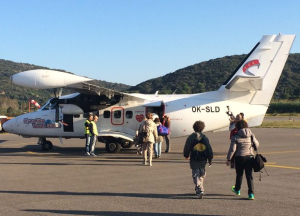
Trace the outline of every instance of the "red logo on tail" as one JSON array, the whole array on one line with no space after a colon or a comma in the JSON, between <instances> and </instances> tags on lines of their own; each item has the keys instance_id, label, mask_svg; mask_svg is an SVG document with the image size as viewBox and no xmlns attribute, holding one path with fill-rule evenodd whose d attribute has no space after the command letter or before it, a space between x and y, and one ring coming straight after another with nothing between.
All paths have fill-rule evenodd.
<instances>
[{"instance_id":1,"label":"red logo on tail","mask_svg":"<svg viewBox=\"0 0 300 216\"><path fill-rule=\"evenodd\" d=\"M252 76L256 75L248 71L249 68L254 66L258 66L259 69L260 63L258 59L253 59L255 60L252 60L246 63L245 64L243 67L243 72L248 75L254 75Z\"/></svg>"}]
</instances>

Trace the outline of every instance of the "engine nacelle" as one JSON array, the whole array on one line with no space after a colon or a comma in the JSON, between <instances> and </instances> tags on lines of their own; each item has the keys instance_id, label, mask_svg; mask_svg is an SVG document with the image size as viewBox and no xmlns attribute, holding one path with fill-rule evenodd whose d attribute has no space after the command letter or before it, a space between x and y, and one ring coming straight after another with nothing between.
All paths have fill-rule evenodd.
<instances>
[{"instance_id":1,"label":"engine nacelle","mask_svg":"<svg viewBox=\"0 0 300 216\"><path fill-rule=\"evenodd\" d=\"M92 79L75 75L70 73L51 70L39 69L35 70L31 70L22 72L16 74L11 77L11 81L13 84L25 87L39 89L43 89L56 88L63 87L74 84L92 80Z\"/></svg>"},{"instance_id":2,"label":"engine nacelle","mask_svg":"<svg viewBox=\"0 0 300 216\"><path fill-rule=\"evenodd\" d=\"M60 109L61 107L61 111L63 114L67 114L74 115L83 114L84 112L81 108L76 105L72 104L59 104Z\"/></svg>"}]
</instances>

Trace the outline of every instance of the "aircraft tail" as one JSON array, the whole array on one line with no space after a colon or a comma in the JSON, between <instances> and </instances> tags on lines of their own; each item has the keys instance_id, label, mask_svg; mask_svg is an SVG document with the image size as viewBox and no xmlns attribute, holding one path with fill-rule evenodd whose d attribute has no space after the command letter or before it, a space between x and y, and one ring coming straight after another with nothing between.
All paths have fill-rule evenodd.
<instances>
[{"instance_id":1,"label":"aircraft tail","mask_svg":"<svg viewBox=\"0 0 300 216\"><path fill-rule=\"evenodd\" d=\"M295 35L282 35L266 35L260 40L234 72L226 81L219 90L224 91L232 95L236 95L254 92L250 98L248 98L250 104L255 105L269 105L286 61L288 57L291 47L295 38Z\"/></svg>"}]
</instances>

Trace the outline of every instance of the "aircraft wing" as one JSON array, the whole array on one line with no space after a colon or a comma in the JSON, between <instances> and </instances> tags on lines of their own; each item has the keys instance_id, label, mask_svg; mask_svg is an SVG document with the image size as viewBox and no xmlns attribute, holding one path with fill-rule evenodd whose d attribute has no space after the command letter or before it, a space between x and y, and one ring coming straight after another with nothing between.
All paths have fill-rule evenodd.
<instances>
[{"instance_id":1,"label":"aircraft wing","mask_svg":"<svg viewBox=\"0 0 300 216\"><path fill-rule=\"evenodd\" d=\"M44 89L67 88L74 89L80 93L89 94L105 95L110 98L114 95L118 95L123 96L127 95L127 97L142 98L137 96L133 96L129 94L106 88L92 84L86 82L93 80L89 78L72 74L73 73L59 71L42 69L37 69L35 70L31 70L22 72L15 74L11 77L11 82L16 85L25 87L29 88L40 89Z\"/></svg>"},{"instance_id":2,"label":"aircraft wing","mask_svg":"<svg viewBox=\"0 0 300 216\"><path fill-rule=\"evenodd\" d=\"M114 90L106 88L92 84L85 82L81 82L79 83L73 84L65 87L67 88L74 89L78 91L79 92L87 94L95 94L99 95L104 94L109 98L114 95L123 95L124 93Z\"/></svg>"},{"instance_id":3,"label":"aircraft wing","mask_svg":"<svg viewBox=\"0 0 300 216\"><path fill-rule=\"evenodd\" d=\"M262 90L263 78L261 77L252 77L236 76L235 78L228 83L225 87L227 89L231 91L258 91Z\"/></svg>"}]
</instances>

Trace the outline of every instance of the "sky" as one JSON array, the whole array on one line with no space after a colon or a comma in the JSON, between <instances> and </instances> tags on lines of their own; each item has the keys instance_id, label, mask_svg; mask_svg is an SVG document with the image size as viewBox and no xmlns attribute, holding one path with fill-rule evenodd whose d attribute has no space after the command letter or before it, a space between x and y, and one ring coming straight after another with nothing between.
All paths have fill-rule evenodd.
<instances>
[{"instance_id":1,"label":"sky","mask_svg":"<svg viewBox=\"0 0 300 216\"><path fill-rule=\"evenodd\" d=\"M212 59L238 54L247 54L261 38L263 35L274 34L300 34L300 0L275 1L271 0L253 0L249 1L233 0L73 0L0 0L0 59L32 64L53 69L62 69L78 75L109 82L121 83L133 86L150 79L162 76L188 66ZM300 42L297 36L290 53L300 53Z\"/></svg>"}]
</instances>

